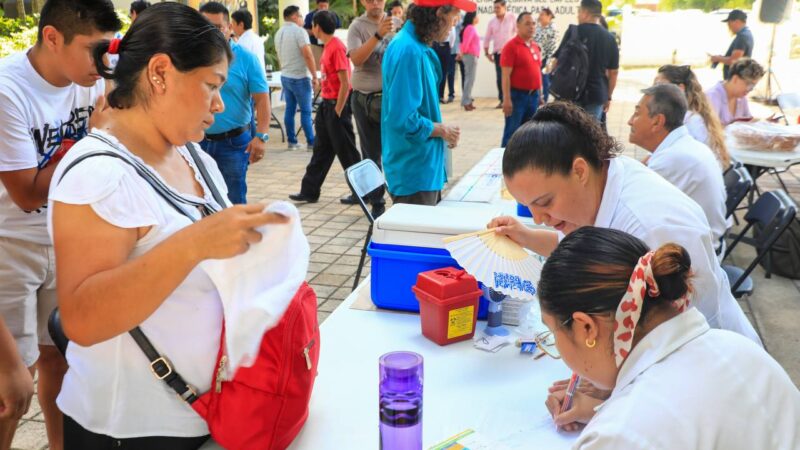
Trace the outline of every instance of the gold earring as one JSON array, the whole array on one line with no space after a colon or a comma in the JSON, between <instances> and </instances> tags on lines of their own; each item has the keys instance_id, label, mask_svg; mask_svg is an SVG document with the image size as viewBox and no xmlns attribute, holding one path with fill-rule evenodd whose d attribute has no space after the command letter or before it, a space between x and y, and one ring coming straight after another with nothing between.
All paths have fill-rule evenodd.
<instances>
[{"instance_id":1,"label":"gold earring","mask_svg":"<svg viewBox=\"0 0 800 450\"><path fill-rule=\"evenodd\" d=\"M596 345L596 340L594 339L586 339L585 343L588 348L594 348Z\"/></svg>"}]
</instances>

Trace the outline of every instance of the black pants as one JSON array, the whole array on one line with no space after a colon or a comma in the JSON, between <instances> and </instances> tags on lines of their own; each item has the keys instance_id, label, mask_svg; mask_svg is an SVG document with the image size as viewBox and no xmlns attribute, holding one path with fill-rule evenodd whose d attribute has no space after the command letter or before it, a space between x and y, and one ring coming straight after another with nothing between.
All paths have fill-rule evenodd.
<instances>
[{"instance_id":1,"label":"black pants","mask_svg":"<svg viewBox=\"0 0 800 450\"><path fill-rule=\"evenodd\" d=\"M382 156L381 133L381 123L373 120L369 117L368 110L368 99L369 95L354 90L351 95L351 104L353 116L355 120L360 142L362 157L371 159L380 168L382 167L381 160ZM385 188L381 187L368 197L367 200L374 205L378 205L385 204L384 196ZM372 102L380 102L380 97L372 97Z\"/></svg>"},{"instance_id":2,"label":"black pants","mask_svg":"<svg viewBox=\"0 0 800 450\"><path fill-rule=\"evenodd\" d=\"M461 90L463 96L464 85L465 81L465 71L464 64L463 60L458 60L457 63L459 68L461 83Z\"/></svg>"},{"instance_id":3,"label":"black pants","mask_svg":"<svg viewBox=\"0 0 800 450\"><path fill-rule=\"evenodd\" d=\"M441 191L420 191L410 195L401 195L399 196L391 195L394 204L402 203L432 206L436 206L441 200Z\"/></svg>"},{"instance_id":4,"label":"black pants","mask_svg":"<svg viewBox=\"0 0 800 450\"><path fill-rule=\"evenodd\" d=\"M68 416L64 414L64 450L114 450L118 449L129 450L195 450L199 448L208 440L209 436L194 437L190 438L153 436L133 438L119 439L105 435L97 434L87 430Z\"/></svg>"},{"instance_id":5,"label":"black pants","mask_svg":"<svg viewBox=\"0 0 800 450\"><path fill-rule=\"evenodd\" d=\"M498 93L498 98L501 103L503 101L502 80L502 69L500 63L501 53L494 53L494 62L496 74L496 82Z\"/></svg>"},{"instance_id":6,"label":"black pants","mask_svg":"<svg viewBox=\"0 0 800 450\"><path fill-rule=\"evenodd\" d=\"M451 100L455 94L454 90L455 72L455 55L451 54L451 48L449 42L438 42L434 44L434 48L440 61L442 72L442 79L439 85L439 95L440 99L444 99L445 82L447 83L448 91L448 96Z\"/></svg>"},{"instance_id":7,"label":"black pants","mask_svg":"<svg viewBox=\"0 0 800 450\"><path fill-rule=\"evenodd\" d=\"M336 101L325 99L318 108L315 120L315 128L316 136L312 156L301 184L301 193L312 198L319 198L322 185L335 158L337 156L344 170L361 160L355 142L355 134L353 130L351 109L349 99L345 102L345 106L340 117L336 115L335 106Z\"/></svg>"}]
</instances>

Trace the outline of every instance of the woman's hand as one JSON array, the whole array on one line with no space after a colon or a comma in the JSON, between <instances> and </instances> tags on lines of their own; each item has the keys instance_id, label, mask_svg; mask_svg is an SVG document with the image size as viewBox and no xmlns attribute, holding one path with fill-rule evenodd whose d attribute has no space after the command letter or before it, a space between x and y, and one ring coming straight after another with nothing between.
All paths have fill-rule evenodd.
<instances>
[{"instance_id":1,"label":"woman's hand","mask_svg":"<svg viewBox=\"0 0 800 450\"><path fill-rule=\"evenodd\" d=\"M510 216L502 216L492 219L487 226L487 228L494 228L496 233L506 236L521 246L525 247L530 230L515 218Z\"/></svg>"},{"instance_id":2,"label":"woman's hand","mask_svg":"<svg viewBox=\"0 0 800 450\"><path fill-rule=\"evenodd\" d=\"M34 391L34 386L31 374L21 361L2 361L0 371L0 420L18 420L28 411Z\"/></svg>"},{"instance_id":3,"label":"woman's hand","mask_svg":"<svg viewBox=\"0 0 800 450\"><path fill-rule=\"evenodd\" d=\"M265 205L258 203L245 205L236 205L204 218L186 229L191 235L191 247L197 251L200 260L211 259L224 259L239 255L247 251L251 245L261 241L262 235L255 229L267 224L283 224L288 223L289 219L279 214L263 212Z\"/></svg>"},{"instance_id":4,"label":"woman's hand","mask_svg":"<svg viewBox=\"0 0 800 450\"><path fill-rule=\"evenodd\" d=\"M556 425L566 431L577 431L583 428L584 425L589 422L594 415L596 407L603 403L603 400L592 397L578 391L573 396L571 408L562 413L561 409L566 396L566 388L550 393L547 398L545 404L551 414Z\"/></svg>"},{"instance_id":5,"label":"woman's hand","mask_svg":"<svg viewBox=\"0 0 800 450\"><path fill-rule=\"evenodd\" d=\"M577 391L600 400L605 400L609 398L611 394L611 391L598 388L589 381L585 379L582 379L577 389ZM551 393L567 389L570 379L565 379L554 382L548 390Z\"/></svg>"}]
</instances>

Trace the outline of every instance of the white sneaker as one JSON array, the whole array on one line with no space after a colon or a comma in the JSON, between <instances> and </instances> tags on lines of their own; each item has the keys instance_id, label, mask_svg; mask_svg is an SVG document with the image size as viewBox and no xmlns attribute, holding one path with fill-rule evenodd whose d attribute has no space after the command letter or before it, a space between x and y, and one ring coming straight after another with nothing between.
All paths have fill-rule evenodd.
<instances>
[{"instance_id":1,"label":"white sneaker","mask_svg":"<svg viewBox=\"0 0 800 450\"><path fill-rule=\"evenodd\" d=\"M308 147L304 144L298 143L289 143L288 145L288 149L291 150L304 150Z\"/></svg>"}]
</instances>

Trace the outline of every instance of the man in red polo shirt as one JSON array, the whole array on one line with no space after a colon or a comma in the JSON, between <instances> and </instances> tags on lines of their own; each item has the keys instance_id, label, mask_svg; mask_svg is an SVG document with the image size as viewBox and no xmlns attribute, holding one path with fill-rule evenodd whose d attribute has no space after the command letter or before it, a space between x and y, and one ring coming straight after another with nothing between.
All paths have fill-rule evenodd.
<instances>
[{"instance_id":1,"label":"man in red polo shirt","mask_svg":"<svg viewBox=\"0 0 800 450\"><path fill-rule=\"evenodd\" d=\"M533 39L535 32L535 21L530 12L522 12L517 19L517 35L506 44L501 53L501 58L503 101L502 109L505 116L505 126L501 146L505 147L509 139L520 126L531 118L538 108L540 89L542 84L541 69L541 53L540 49Z\"/></svg>"},{"instance_id":2,"label":"man in red polo shirt","mask_svg":"<svg viewBox=\"0 0 800 450\"><path fill-rule=\"evenodd\" d=\"M300 193L288 195L292 201L314 203L320 198L321 187L336 156L344 169L360 161L360 155L356 147L349 98L351 87L351 68L345 45L333 35L336 28L336 16L330 11L319 11L314 14L312 30L318 40L325 44L320 64L322 73L321 92L322 102L318 109L315 120L316 137L312 156L302 180Z\"/></svg>"}]
</instances>

